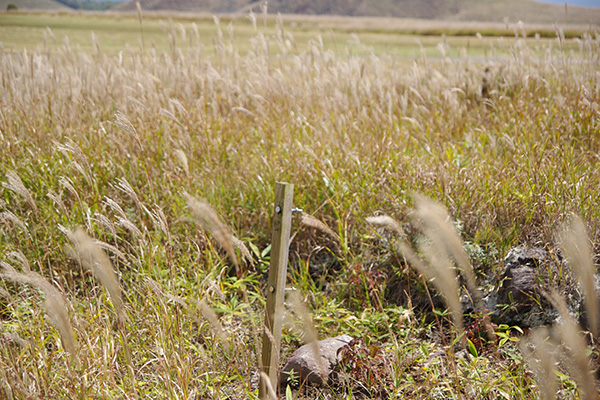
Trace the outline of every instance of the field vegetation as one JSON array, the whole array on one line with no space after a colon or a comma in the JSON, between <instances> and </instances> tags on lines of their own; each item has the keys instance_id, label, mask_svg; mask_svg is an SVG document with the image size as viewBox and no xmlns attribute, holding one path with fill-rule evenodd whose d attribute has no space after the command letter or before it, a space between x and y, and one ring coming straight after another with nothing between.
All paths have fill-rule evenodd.
<instances>
[{"instance_id":1,"label":"field vegetation","mask_svg":"<svg viewBox=\"0 0 600 400\"><path fill-rule=\"evenodd\" d=\"M294 30L281 20L215 21L209 30L206 23L148 20L120 20L127 38L116 45L98 29L92 38L60 37L81 17L15 15L40 27L38 17L64 19L65 31L43 28L44 36L23 46L5 44L0 54L0 202L0 398L94 398L257 399L266 271L268 263L275 181L295 183L295 205L305 212L293 220L288 285L305 303L286 312L282 359L304 341L307 323L299 309L309 308L319 338L346 334L362 339L342 368L337 386L321 389L303 387L287 393L288 398L459 398L598 398L585 356L598 352L586 343L557 293L550 296L564 321L548 341L548 331L536 330L525 336L520 328L492 324L483 310L464 316L457 302L459 286L468 287L476 300L479 286L499 273L507 249L517 245L537 245L554 250L563 246L579 277L594 272L593 255L600 253L600 206L598 202L600 138L600 35L590 31L568 40L558 28L555 38L428 37L437 44L398 55L392 45L377 45L377 31L367 43L360 34ZM91 16L89 25L114 23Z\"/></svg>"}]
</instances>

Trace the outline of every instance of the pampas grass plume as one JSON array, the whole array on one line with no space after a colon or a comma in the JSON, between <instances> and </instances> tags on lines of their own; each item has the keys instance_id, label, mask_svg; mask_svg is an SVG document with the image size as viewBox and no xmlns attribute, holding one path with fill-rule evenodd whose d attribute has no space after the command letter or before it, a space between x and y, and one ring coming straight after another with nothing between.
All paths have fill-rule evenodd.
<instances>
[{"instance_id":1,"label":"pampas grass plume","mask_svg":"<svg viewBox=\"0 0 600 400\"><path fill-rule=\"evenodd\" d=\"M126 319L126 315L123 303L121 291L115 271L109 258L100 247L81 227L74 232L69 232L69 237L73 243L73 247L67 245L67 251L72 258L80 262L83 267L90 271L108 292L110 298L117 313L119 321L122 322Z\"/></svg>"},{"instance_id":2,"label":"pampas grass plume","mask_svg":"<svg viewBox=\"0 0 600 400\"><path fill-rule=\"evenodd\" d=\"M26 187L17 173L9 169L6 173L7 182L3 182L2 186L10 190L23 197L33 210L37 213L38 210L37 205L31 193Z\"/></svg>"},{"instance_id":3,"label":"pampas grass plume","mask_svg":"<svg viewBox=\"0 0 600 400\"><path fill-rule=\"evenodd\" d=\"M239 263L234 248L232 237L232 235L226 225L222 222L214 209L205 200L199 200L184 192L184 196L191 211L194 217L194 221L212 234L219 244L226 252L234 264L236 271L239 275Z\"/></svg>"},{"instance_id":4,"label":"pampas grass plume","mask_svg":"<svg viewBox=\"0 0 600 400\"><path fill-rule=\"evenodd\" d=\"M26 273L20 273L7 263L1 262L2 270L1 276L13 282L30 285L40 290L44 294L44 298L43 306L50 321L58 331L64 348L74 357L77 355L77 351L78 345L72 329L67 310L67 301L57 288L52 285L43 277L35 272L29 271Z\"/></svg>"},{"instance_id":5,"label":"pampas grass plume","mask_svg":"<svg viewBox=\"0 0 600 400\"><path fill-rule=\"evenodd\" d=\"M339 245L340 241L339 236L328 226L323 222L311 215L306 213L302 213L301 224L318 230L326 234L336 241Z\"/></svg>"},{"instance_id":6,"label":"pampas grass plume","mask_svg":"<svg viewBox=\"0 0 600 400\"><path fill-rule=\"evenodd\" d=\"M563 296L553 289L547 297L555 308L559 311L562 321L557 327L559 333L566 351L567 351L567 366L575 379L579 391L582 399L589 400L598 400L600 397L596 389L597 385L591 368L590 359L588 355L586 342L580 331L580 327L570 314L567 305Z\"/></svg>"},{"instance_id":7,"label":"pampas grass plume","mask_svg":"<svg viewBox=\"0 0 600 400\"><path fill-rule=\"evenodd\" d=\"M443 249L454 261L464 277L477 309L481 310L483 307L482 297L477 286L475 275L474 271L464 247L464 245L454 226L450 222L450 218L442 205L422 195L414 193L413 195L416 205L416 216L422 225L424 232L427 236L439 249Z\"/></svg>"},{"instance_id":8,"label":"pampas grass plume","mask_svg":"<svg viewBox=\"0 0 600 400\"><path fill-rule=\"evenodd\" d=\"M559 233L559 238L570 266L577 277L581 286L583 292L589 327L594 336L598 338L599 332L598 309L598 294L595 285L595 276L596 270L593 263L593 255L585 225L579 216L573 216L569 224L565 225Z\"/></svg>"},{"instance_id":9,"label":"pampas grass plume","mask_svg":"<svg viewBox=\"0 0 600 400\"><path fill-rule=\"evenodd\" d=\"M529 365L534 371L542 399L551 400L556 398L556 381L555 372L556 364L553 352L555 347L554 343L550 343L550 332L548 328L542 327L532 331L526 340L520 341L519 346L521 351L524 355Z\"/></svg>"}]
</instances>

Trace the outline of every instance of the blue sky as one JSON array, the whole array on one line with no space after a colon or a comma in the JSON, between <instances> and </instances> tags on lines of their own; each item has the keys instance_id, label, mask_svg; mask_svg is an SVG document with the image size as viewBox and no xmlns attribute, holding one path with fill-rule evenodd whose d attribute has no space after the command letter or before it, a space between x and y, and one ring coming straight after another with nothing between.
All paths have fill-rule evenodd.
<instances>
[{"instance_id":1,"label":"blue sky","mask_svg":"<svg viewBox=\"0 0 600 400\"><path fill-rule=\"evenodd\" d=\"M570 5L575 5L589 7L600 7L600 0L567 0L567 4ZM566 2L563 0L537 0L548 3L564 4Z\"/></svg>"}]
</instances>

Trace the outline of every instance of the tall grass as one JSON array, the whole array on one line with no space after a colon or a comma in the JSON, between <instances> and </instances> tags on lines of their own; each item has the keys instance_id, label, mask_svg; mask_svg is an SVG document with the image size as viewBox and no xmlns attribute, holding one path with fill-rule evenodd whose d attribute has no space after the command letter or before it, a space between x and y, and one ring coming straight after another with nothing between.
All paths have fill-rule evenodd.
<instances>
[{"instance_id":1,"label":"tall grass","mask_svg":"<svg viewBox=\"0 0 600 400\"><path fill-rule=\"evenodd\" d=\"M378 346L393 363L390 393L397 397L428 398L475 397L536 398L522 355L509 346L494 355L459 359L448 369L444 349L427 317L406 319L411 303L396 305L388 297L393 282L407 280L406 296L417 299L418 279L389 248L386 236L375 239L366 223L386 224L414 245L423 232L427 238L409 259L444 292L456 327L462 327L457 268L476 303L480 302L474 273L494 275L502 263L489 252L479 266L461 242L504 253L512 244L554 244L557 221L572 211L581 215L595 244L599 230L597 155L600 143L599 35L585 33L568 51L568 39L507 42L485 39L491 58L484 63L450 57L447 44L440 45L441 57L402 61L387 55L339 56L316 34L303 51L279 56L295 44L285 33L273 38L258 23L247 56L237 51L233 23L228 41L217 26L213 48L177 46L182 31L164 25L173 47L167 52L157 51L147 39L142 48L125 48L117 55L104 54L99 44L91 55L65 42L59 50L0 51L0 256L4 262L22 265L22 274L36 273L65 296L73 334L45 325L36 293L2 279L1 315L0 398L257 398L265 264L268 260L274 182L289 181L296 185L295 205L307 210L291 246L290 284L305 293L314 317L314 338L348 333ZM355 307L346 301L355 277L369 290L382 294L378 307ZM287 329L283 337L283 357L302 342L302 335ZM69 369L66 339L74 336L81 366ZM566 374L558 389L574 396L576 382ZM333 249L320 259L310 256L328 245ZM410 196L416 191L440 204ZM325 234L316 237L301 224ZM184 193L201 193L201 201ZM198 224L188 224L190 212ZM328 271L315 264L330 263Z\"/></svg>"}]
</instances>

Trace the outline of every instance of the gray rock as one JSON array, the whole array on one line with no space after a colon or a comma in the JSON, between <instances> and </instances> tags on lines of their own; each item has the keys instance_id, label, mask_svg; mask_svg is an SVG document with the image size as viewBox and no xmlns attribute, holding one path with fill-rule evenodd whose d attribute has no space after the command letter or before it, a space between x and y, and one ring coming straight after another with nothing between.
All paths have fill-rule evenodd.
<instances>
[{"instance_id":1,"label":"gray rock","mask_svg":"<svg viewBox=\"0 0 600 400\"><path fill-rule=\"evenodd\" d=\"M532 300L532 296L535 296L537 287L536 282L536 273L535 269L528 266L517 266L506 271L505 276L507 284L506 287L506 291L508 296L507 300L512 298L512 302L522 304L528 303Z\"/></svg>"},{"instance_id":2,"label":"gray rock","mask_svg":"<svg viewBox=\"0 0 600 400\"><path fill-rule=\"evenodd\" d=\"M558 312L552 308L543 294L553 288L565 293L572 289L572 280L565 267L561 269L563 261L554 254L543 248L516 247L510 250L504 260L504 272L501 278L501 286L488 299L495 304L489 304L489 309L494 310L493 317L500 323L510 325L516 325L526 328L552 324L558 317Z\"/></svg>"},{"instance_id":3,"label":"gray rock","mask_svg":"<svg viewBox=\"0 0 600 400\"><path fill-rule=\"evenodd\" d=\"M316 342L320 354L316 354L314 344L306 344L297 349L290 357L286 363L281 373L280 381L282 386L286 385L291 373L295 376L300 384L306 383L323 386L327 384L331 373L338 361L337 353L339 349L348 344L353 338L348 335L342 335L340 336L326 339Z\"/></svg>"}]
</instances>

